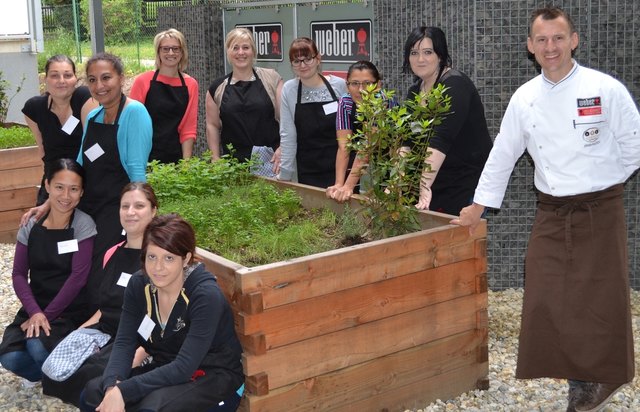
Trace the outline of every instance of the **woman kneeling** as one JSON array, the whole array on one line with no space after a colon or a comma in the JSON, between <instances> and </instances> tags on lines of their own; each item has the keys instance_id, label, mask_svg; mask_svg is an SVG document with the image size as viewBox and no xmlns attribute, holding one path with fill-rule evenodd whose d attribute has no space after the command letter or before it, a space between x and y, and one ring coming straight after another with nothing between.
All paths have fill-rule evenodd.
<instances>
[{"instance_id":1,"label":"woman kneeling","mask_svg":"<svg viewBox=\"0 0 640 412\"><path fill-rule=\"evenodd\" d=\"M142 247L142 269L131 278L126 289L121 319L109 362L102 377L91 380L85 388L81 401L82 411L118 411L131 410L160 411L211 410L235 410L240 398L236 392L244 381L241 362L242 349L235 333L232 312L213 275L201 263L194 263L195 235L191 226L177 214L155 217L145 231ZM142 346L152 358L151 362L141 367L131 368L137 346Z\"/></svg>"}]
</instances>

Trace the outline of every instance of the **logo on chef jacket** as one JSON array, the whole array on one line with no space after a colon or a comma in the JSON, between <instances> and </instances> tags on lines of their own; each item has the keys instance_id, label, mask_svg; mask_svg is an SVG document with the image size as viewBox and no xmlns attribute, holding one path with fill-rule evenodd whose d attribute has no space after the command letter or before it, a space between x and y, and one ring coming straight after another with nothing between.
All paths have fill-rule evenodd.
<instances>
[{"instance_id":1,"label":"logo on chef jacket","mask_svg":"<svg viewBox=\"0 0 640 412\"><path fill-rule=\"evenodd\" d=\"M589 116L598 115L602 114L601 97L592 97L590 98L581 98L577 99L577 108L579 116Z\"/></svg>"},{"instance_id":2,"label":"logo on chef jacket","mask_svg":"<svg viewBox=\"0 0 640 412\"><path fill-rule=\"evenodd\" d=\"M583 140L588 143L592 143L598 140L599 134L599 129L595 127L593 127L588 129L583 132Z\"/></svg>"},{"instance_id":3,"label":"logo on chef jacket","mask_svg":"<svg viewBox=\"0 0 640 412\"><path fill-rule=\"evenodd\" d=\"M282 48L282 24L276 23L271 24L238 25L235 27L243 27L248 29L252 32L257 51L256 61L276 61L281 62L283 61Z\"/></svg>"},{"instance_id":4,"label":"logo on chef jacket","mask_svg":"<svg viewBox=\"0 0 640 412\"><path fill-rule=\"evenodd\" d=\"M372 42L371 37L371 22L367 20L351 20L353 21L311 22L311 37L316 44L324 62L343 63L352 63L361 60L370 60Z\"/></svg>"}]
</instances>

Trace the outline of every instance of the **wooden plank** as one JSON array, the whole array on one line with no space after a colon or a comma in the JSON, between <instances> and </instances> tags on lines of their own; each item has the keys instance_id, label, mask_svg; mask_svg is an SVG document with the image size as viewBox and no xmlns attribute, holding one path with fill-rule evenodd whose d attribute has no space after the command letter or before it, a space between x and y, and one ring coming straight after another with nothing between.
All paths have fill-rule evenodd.
<instances>
[{"instance_id":1,"label":"wooden plank","mask_svg":"<svg viewBox=\"0 0 640 412\"><path fill-rule=\"evenodd\" d=\"M395 390L381 393L343 407L333 409L334 412L373 411L403 412L407 410L416 410L423 409L426 405L439 399L448 400L470 390L477 389L477 381L487 377L487 364L473 364L466 367L460 368L399 388Z\"/></svg>"},{"instance_id":2,"label":"wooden plank","mask_svg":"<svg viewBox=\"0 0 640 412\"><path fill-rule=\"evenodd\" d=\"M0 170L7 170L35 166L40 167L40 177L42 176L43 166L42 160L38 155L38 150L37 146L32 146L28 147L11 149L6 149L0 150Z\"/></svg>"},{"instance_id":3,"label":"wooden plank","mask_svg":"<svg viewBox=\"0 0 640 412\"><path fill-rule=\"evenodd\" d=\"M477 331L468 331L462 333L346 368L280 388L260 397L252 393L247 396L247 405L251 410L262 411L302 411L309 410L324 411L347 406L374 396L394 392L406 386L462 368L466 368L476 363L474 352L476 347L482 343L484 339ZM488 375L488 363L483 363L484 376ZM420 398L420 394L416 394L415 398Z\"/></svg>"},{"instance_id":4,"label":"wooden plank","mask_svg":"<svg viewBox=\"0 0 640 412\"><path fill-rule=\"evenodd\" d=\"M298 341L370 322L437 303L476 293L477 276L474 272L475 260L472 259L374 283L273 308L258 314L248 314L241 312L237 332L244 335L263 334L266 346L261 352Z\"/></svg>"},{"instance_id":5,"label":"wooden plank","mask_svg":"<svg viewBox=\"0 0 640 412\"><path fill-rule=\"evenodd\" d=\"M0 190L0 211L5 211L23 208L29 208L35 206L37 198L38 187L34 186L27 187L16 189L4 190Z\"/></svg>"},{"instance_id":6,"label":"wooden plank","mask_svg":"<svg viewBox=\"0 0 640 412\"><path fill-rule=\"evenodd\" d=\"M3 190L40 185L43 173L43 168L41 164L37 166L33 166L15 169L5 170L0 173L0 180Z\"/></svg>"},{"instance_id":7,"label":"wooden plank","mask_svg":"<svg viewBox=\"0 0 640 412\"><path fill-rule=\"evenodd\" d=\"M20 220L22 216L29 208L22 209L18 209L0 212L0 231L10 231L17 230L19 226Z\"/></svg>"},{"instance_id":8,"label":"wooden plank","mask_svg":"<svg viewBox=\"0 0 640 412\"><path fill-rule=\"evenodd\" d=\"M475 257L474 238L469 237L467 228L449 226L349 247L283 262L239 270L239 291L246 293L259 290L263 295L265 309L386 279L436 267ZM487 236L477 231L474 236Z\"/></svg>"},{"instance_id":9,"label":"wooden plank","mask_svg":"<svg viewBox=\"0 0 640 412\"><path fill-rule=\"evenodd\" d=\"M199 260L203 262L208 270L216 276L219 285L228 301L232 303L232 307L239 297L237 296L236 271L244 267L241 265L225 258L198 247L196 250L196 254Z\"/></svg>"},{"instance_id":10,"label":"wooden plank","mask_svg":"<svg viewBox=\"0 0 640 412\"><path fill-rule=\"evenodd\" d=\"M462 332L475 329L477 325L476 312L487 307L487 294L475 294L441 303L376 321L276 348L262 355L243 354L244 374L250 376L263 372L268 374L269 390L373 359Z\"/></svg>"}]
</instances>

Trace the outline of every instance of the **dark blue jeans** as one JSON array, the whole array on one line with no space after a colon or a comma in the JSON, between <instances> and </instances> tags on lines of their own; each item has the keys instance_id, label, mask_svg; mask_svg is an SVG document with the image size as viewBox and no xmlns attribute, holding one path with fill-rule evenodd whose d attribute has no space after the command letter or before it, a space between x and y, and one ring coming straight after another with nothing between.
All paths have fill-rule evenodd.
<instances>
[{"instance_id":1,"label":"dark blue jeans","mask_svg":"<svg viewBox=\"0 0 640 412\"><path fill-rule=\"evenodd\" d=\"M41 341L37 338L30 338L25 340L26 350L10 352L0 355L0 364L6 369L21 377L33 382L40 381L42 377L41 368L49 353L45 348Z\"/></svg>"}]
</instances>

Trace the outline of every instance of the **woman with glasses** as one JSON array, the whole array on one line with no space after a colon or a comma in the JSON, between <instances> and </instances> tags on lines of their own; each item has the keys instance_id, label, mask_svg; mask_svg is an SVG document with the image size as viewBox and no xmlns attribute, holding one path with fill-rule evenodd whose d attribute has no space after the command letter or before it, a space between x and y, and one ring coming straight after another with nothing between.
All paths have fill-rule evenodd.
<instances>
[{"instance_id":1,"label":"woman with glasses","mask_svg":"<svg viewBox=\"0 0 640 412\"><path fill-rule=\"evenodd\" d=\"M354 134L359 128L359 122L356 117L357 111L357 104L362 101L361 91L367 89L370 85L375 85L375 90L379 90L381 83L381 76L376 66L368 61L358 61L348 68L346 84L349 92L341 97L338 108L338 113L335 127L338 147L335 163L335 183L327 188L326 196L339 202L343 202L349 199L352 194L359 192L359 184L362 173L362 169L367 160L356 156L348 150L347 145L350 136ZM391 108L397 104L392 98L388 103Z\"/></svg>"},{"instance_id":2,"label":"woman with glasses","mask_svg":"<svg viewBox=\"0 0 640 412\"><path fill-rule=\"evenodd\" d=\"M219 160L222 152L228 152L228 145L232 146L232 153L235 158L244 161L250 159L253 147L268 147L276 153L270 161L275 162L279 145L280 94L282 86L282 77L273 69L254 67L257 51L251 31L246 28L235 28L227 34L225 45L227 52L227 58L232 67L231 73L217 79L211 85L206 96L206 134L213 161Z\"/></svg>"},{"instance_id":3,"label":"woman with glasses","mask_svg":"<svg viewBox=\"0 0 640 412\"><path fill-rule=\"evenodd\" d=\"M284 84L282 92L282 107L280 125L281 160L278 178L282 180L295 180L297 164L297 180L301 183L325 188L333 183L335 175L335 166L337 147L335 131L335 123L339 97L346 93L345 81L340 77L321 74L321 56L314 41L306 37L300 37L293 41L289 50L289 57L296 78L288 81Z\"/></svg>"},{"instance_id":4,"label":"woman with glasses","mask_svg":"<svg viewBox=\"0 0 640 412\"><path fill-rule=\"evenodd\" d=\"M172 28L155 35L154 44L156 52L155 71L148 71L137 76L132 86L129 97L144 103L153 121L153 142L149 161L157 160L163 163L174 163L181 159L191 158L197 133L198 93L198 83L194 78L183 72L188 64L188 53L185 36L179 31Z\"/></svg>"},{"instance_id":5,"label":"woman with glasses","mask_svg":"<svg viewBox=\"0 0 640 412\"><path fill-rule=\"evenodd\" d=\"M476 87L466 75L452 68L445 35L439 27L416 27L409 35L404 46L403 72L413 74L417 81L409 88L408 99L413 99L415 95L421 92L427 92L441 83L447 88L446 92L451 98L451 109L439 125L435 126L435 134L430 141L430 156L424 161L431 166L423 170L417 209L427 209L457 215L462 208L471 204L473 195L482 171L492 146L485 117L483 105Z\"/></svg>"}]
</instances>

